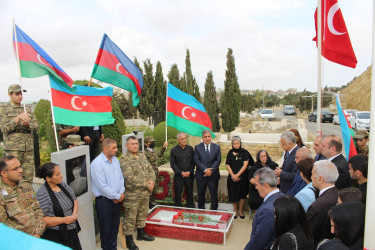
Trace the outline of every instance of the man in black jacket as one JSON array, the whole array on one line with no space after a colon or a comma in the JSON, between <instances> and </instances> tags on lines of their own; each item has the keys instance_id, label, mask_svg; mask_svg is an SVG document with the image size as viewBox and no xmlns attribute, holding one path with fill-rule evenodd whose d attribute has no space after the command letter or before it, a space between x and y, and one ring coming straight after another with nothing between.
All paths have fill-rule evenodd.
<instances>
[{"instance_id":1,"label":"man in black jacket","mask_svg":"<svg viewBox=\"0 0 375 250\"><path fill-rule=\"evenodd\" d=\"M344 188L350 187L351 180L349 172L349 166L347 161L343 155L341 154L342 148L342 144L341 140L338 136L334 135L331 135L327 136L323 139L322 144L323 148L322 153L327 159L328 160L335 164L338 170L339 174L339 176L335 184L336 188L340 190Z\"/></svg>"},{"instance_id":2,"label":"man in black jacket","mask_svg":"<svg viewBox=\"0 0 375 250\"><path fill-rule=\"evenodd\" d=\"M99 154L99 145L102 140L103 142L104 136L102 130L102 126L97 126L87 127L81 126L79 131L79 135L80 133L82 139L84 140L86 145L89 145L90 153L90 164Z\"/></svg>"},{"instance_id":3,"label":"man in black jacket","mask_svg":"<svg viewBox=\"0 0 375 250\"><path fill-rule=\"evenodd\" d=\"M170 155L170 164L174 172L175 190L175 206L181 206L181 197L184 185L186 190L187 198L187 206L191 208L195 208L195 205L193 201L193 193L194 171L195 166L194 164L193 151L193 147L187 144L187 137L185 133L179 133L177 136L178 145L172 148Z\"/></svg>"}]
</instances>

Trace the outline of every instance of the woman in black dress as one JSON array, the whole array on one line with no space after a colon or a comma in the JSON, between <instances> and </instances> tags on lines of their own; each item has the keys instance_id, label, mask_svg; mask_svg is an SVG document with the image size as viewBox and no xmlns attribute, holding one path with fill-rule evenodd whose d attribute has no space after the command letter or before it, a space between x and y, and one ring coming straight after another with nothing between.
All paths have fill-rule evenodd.
<instances>
[{"instance_id":1,"label":"woman in black dress","mask_svg":"<svg viewBox=\"0 0 375 250\"><path fill-rule=\"evenodd\" d=\"M236 136L232 138L232 150L228 151L226 162L228 172L227 187L228 191L229 201L233 203L234 212L236 213L234 217L236 220L238 213L241 219L245 218L243 211L243 207L244 201L247 195L248 186L249 184L246 177L248 176L247 169L248 163L253 164L253 160L252 157L248 151L242 148L241 141L240 137Z\"/></svg>"},{"instance_id":2,"label":"woman in black dress","mask_svg":"<svg viewBox=\"0 0 375 250\"><path fill-rule=\"evenodd\" d=\"M249 200L248 200L251 211L252 210L253 215L260 206L263 202L263 198L259 195L258 191L255 187L255 183L254 174L257 170L262 168L264 167L268 167L274 170L275 170L278 165L277 163L273 162L267 151L263 150L260 150L257 154L256 159L257 161L252 165L249 164L249 168L248 179L250 183L249 192Z\"/></svg>"}]
</instances>

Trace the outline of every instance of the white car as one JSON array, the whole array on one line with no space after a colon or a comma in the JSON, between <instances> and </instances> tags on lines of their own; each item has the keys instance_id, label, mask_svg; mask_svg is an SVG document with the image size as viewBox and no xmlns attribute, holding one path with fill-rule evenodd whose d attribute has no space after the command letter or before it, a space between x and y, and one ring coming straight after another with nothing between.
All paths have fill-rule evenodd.
<instances>
[{"instance_id":1,"label":"white car","mask_svg":"<svg viewBox=\"0 0 375 250\"><path fill-rule=\"evenodd\" d=\"M259 114L262 119L267 118L275 118L274 112L270 109L263 109Z\"/></svg>"},{"instance_id":2,"label":"white car","mask_svg":"<svg viewBox=\"0 0 375 250\"><path fill-rule=\"evenodd\" d=\"M357 110L347 109L342 111L344 112L344 113L348 120L349 120L350 116L354 113L359 111ZM336 114L333 119L333 124L340 124L339 116L340 115Z\"/></svg>"},{"instance_id":3,"label":"white car","mask_svg":"<svg viewBox=\"0 0 375 250\"><path fill-rule=\"evenodd\" d=\"M354 113L350 116L349 121L352 127L355 131L360 130L370 130L370 111L359 111Z\"/></svg>"}]
</instances>

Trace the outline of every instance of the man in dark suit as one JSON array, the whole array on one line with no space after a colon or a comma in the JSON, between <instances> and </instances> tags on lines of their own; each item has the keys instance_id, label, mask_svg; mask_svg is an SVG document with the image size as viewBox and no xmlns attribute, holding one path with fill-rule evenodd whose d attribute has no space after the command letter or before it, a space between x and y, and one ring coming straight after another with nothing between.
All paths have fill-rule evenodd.
<instances>
[{"instance_id":1,"label":"man in dark suit","mask_svg":"<svg viewBox=\"0 0 375 250\"><path fill-rule=\"evenodd\" d=\"M349 170L349 166L347 161L343 155L341 154L342 148L342 144L341 140L338 136L334 135L330 135L323 138L322 144L323 148L322 153L327 159L328 160L335 164L338 170L339 174L339 176L335 184L335 185L339 190L345 188L350 187L351 181Z\"/></svg>"},{"instance_id":2,"label":"man in dark suit","mask_svg":"<svg viewBox=\"0 0 375 250\"><path fill-rule=\"evenodd\" d=\"M338 196L338 190L335 186L335 183L339 175L337 168L333 163L327 160L322 160L314 163L312 173L312 177L311 177L314 187L319 190L319 196L309 207L307 211L307 217L309 221L313 235L315 248L319 242L324 239L331 239L335 236L331 232L331 228L330 219L328 215L328 211L337 204Z\"/></svg>"},{"instance_id":3,"label":"man in dark suit","mask_svg":"<svg viewBox=\"0 0 375 250\"><path fill-rule=\"evenodd\" d=\"M314 158L315 161L323 160L327 158L323 155L322 154L322 148L323 150L322 144L322 140L325 138L321 135L317 135L319 136L316 136L313 142L313 148L316 154Z\"/></svg>"},{"instance_id":4,"label":"man in dark suit","mask_svg":"<svg viewBox=\"0 0 375 250\"><path fill-rule=\"evenodd\" d=\"M295 161L296 152L299 148L296 143L296 138L294 133L290 131L285 131L281 136L280 143L285 152L282 168L276 168L275 173L280 179L280 191L286 194L294 179L297 172L297 165Z\"/></svg>"},{"instance_id":5,"label":"man in dark suit","mask_svg":"<svg viewBox=\"0 0 375 250\"><path fill-rule=\"evenodd\" d=\"M104 136L102 130L102 126L95 126L87 127L81 126L79 132L81 136L81 138L85 141L86 145L89 145L90 155L90 162L92 162L99 154L99 144L102 140L103 142Z\"/></svg>"},{"instance_id":6,"label":"man in dark suit","mask_svg":"<svg viewBox=\"0 0 375 250\"><path fill-rule=\"evenodd\" d=\"M253 220L252 226L252 230L250 240L246 246L244 250L254 250L269 249L275 239L275 217L273 204L275 200L279 197L283 195L277 187L277 178L273 170L267 167L265 167L256 171L254 175L256 188L258 191L260 196L264 199L262 205L258 209Z\"/></svg>"},{"instance_id":7,"label":"man in dark suit","mask_svg":"<svg viewBox=\"0 0 375 250\"><path fill-rule=\"evenodd\" d=\"M217 210L218 206L218 198L217 194L218 184L220 177L219 166L221 162L221 153L220 146L212 142L211 131L205 129L202 133L202 138L203 142L195 146L194 156L194 160L196 167L197 165L195 176L197 182L198 196L198 209L205 209L205 195L207 187L208 186L210 192L211 200L211 210Z\"/></svg>"},{"instance_id":8,"label":"man in dark suit","mask_svg":"<svg viewBox=\"0 0 375 250\"><path fill-rule=\"evenodd\" d=\"M293 181L291 185L286 194L289 194L294 196L308 184L301 178L300 172L297 168L297 172ZM295 161L297 165L302 159L311 158L312 158L312 155L310 151L307 147L302 147L304 148L299 148L296 152Z\"/></svg>"}]
</instances>

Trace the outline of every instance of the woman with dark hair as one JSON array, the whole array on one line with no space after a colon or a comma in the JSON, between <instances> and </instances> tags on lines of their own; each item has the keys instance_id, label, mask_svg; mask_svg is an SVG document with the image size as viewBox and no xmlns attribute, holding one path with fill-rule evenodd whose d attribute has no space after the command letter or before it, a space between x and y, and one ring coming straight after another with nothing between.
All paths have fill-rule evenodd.
<instances>
[{"instance_id":1,"label":"woman with dark hair","mask_svg":"<svg viewBox=\"0 0 375 250\"><path fill-rule=\"evenodd\" d=\"M315 193L316 191L312 184L312 180L311 178L313 165L315 161L311 158L307 158L300 160L297 165L301 177L307 184L304 188L299 191L295 196L301 203L304 208L306 212L308 208L315 200Z\"/></svg>"},{"instance_id":2,"label":"woman with dark hair","mask_svg":"<svg viewBox=\"0 0 375 250\"><path fill-rule=\"evenodd\" d=\"M229 201L233 203L233 208L235 213L234 217L236 220L238 213L241 219L245 218L243 211L244 200L245 200L249 188L249 184L247 180L248 172L247 168L249 163L253 164L254 162L252 157L248 151L242 148L241 141L240 137L234 136L232 140L232 149L228 152L226 162L228 172L227 187L228 191Z\"/></svg>"},{"instance_id":3,"label":"woman with dark hair","mask_svg":"<svg viewBox=\"0 0 375 250\"><path fill-rule=\"evenodd\" d=\"M329 212L329 216L331 220L331 232L335 234L335 239L330 240L318 246L318 250L338 250L345 249L358 250L363 249L364 230L365 218L365 205L361 202L344 202L333 207Z\"/></svg>"},{"instance_id":4,"label":"woman with dark hair","mask_svg":"<svg viewBox=\"0 0 375 250\"><path fill-rule=\"evenodd\" d=\"M45 184L41 186L36 195L36 197L40 205L45 217L43 219L46 224L46 229L42 237L42 238L62 244L76 250L82 249L78 236L78 233L81 229L77 220L78 202L73 190L68 185L62 181L62 174L60 171L60 167L54 163L50 162L42 165L40 172L41 177L45 180Z\"/></svg>"},{"instance_id":5,"label":"woman with dark hair","mask_svg":"<svg viewBox=\"0 0 375 250\"><path fill-rule=\"evenodd\" d=\"M275 170L278 165L278 164L273 161L272 160L267 151L263 150L259 150L256 156L256 162L252 165L249 164L249 169L248 178L250 183L249 192L249 198L248 202L253 214L255 214L256 211L260 206L263 202L263 198L261 197L260 196L258 191L255 187L255 183L254 174L257 170L262 168L264 167L268 167L272 169L273 170Z\"/></svg>"},{"instance_id":6,"label":"woman with dark hair","mask_svg":"<svg viewBox=\"0 0 375 250\"><path fill-rule=\"evenodd\" d=\"M293 132L295 134L296 138L296 143L300 148L305 147L305 144L303 143L301 135L300 135L298 130L296 129L290 129L289 131Z\"/></svg>"},{"instance_id":7,"label":"woman with dark hair","mask_svg":"<svg viewBox=\"0 0 375 250\"><path fill-rule=\"evenodd\" d=\"M341 190L339 190L338 195L338 204L342 204L341 203L353 201L354 202L363 202L363 195L361 191L357 188L345 188Z\"/></svg>"},{"instance_id":8,"label":"woman with dark hair","mask_svg":"<svg viewBox=\"0 0 375 250\"><path fill-rule=\"evenodd\" d=\"M275 227L276 239L273 244L271 248L273 250L284 250L301 249L306 250L313 249L313 244L312 235L304 209L299 201L294 197L290 195L285 195L276 199L274 203L275 217Z\"/></svg>"}]
</instances>

